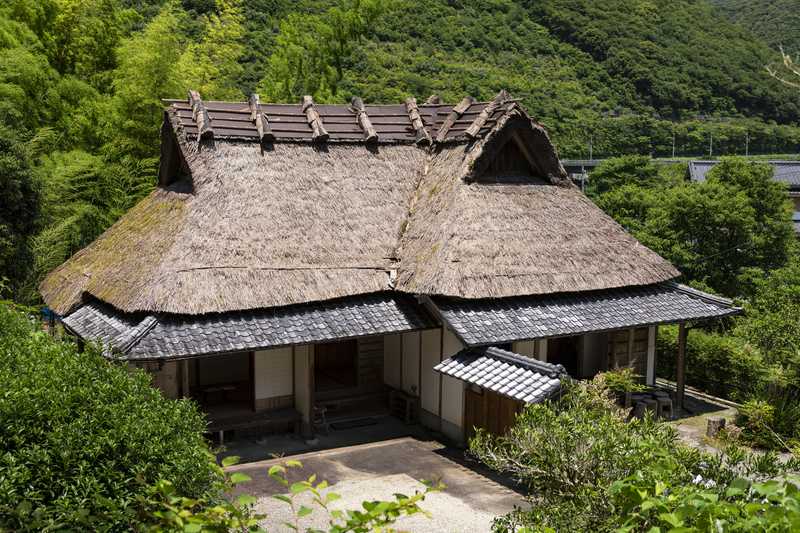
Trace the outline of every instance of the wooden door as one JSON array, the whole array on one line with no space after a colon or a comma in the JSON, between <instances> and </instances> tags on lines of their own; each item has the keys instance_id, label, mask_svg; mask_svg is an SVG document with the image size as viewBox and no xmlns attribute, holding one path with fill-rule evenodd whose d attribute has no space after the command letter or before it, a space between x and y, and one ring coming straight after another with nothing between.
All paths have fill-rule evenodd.
<instances>
[{"instance_id":1,"label":"wooden door","mask_svg":"<svg viewBox=\"0 0 800 533\"><path fill-rule=\"evenodd\" d=\"M475 435L475 428L481 428L492 434L499 435L504 435L514 423L516 415L521 411L523 403L485 389L479 392L470 388L465 391L465 433L467 440Z\"/></svg>"}]
</instances>

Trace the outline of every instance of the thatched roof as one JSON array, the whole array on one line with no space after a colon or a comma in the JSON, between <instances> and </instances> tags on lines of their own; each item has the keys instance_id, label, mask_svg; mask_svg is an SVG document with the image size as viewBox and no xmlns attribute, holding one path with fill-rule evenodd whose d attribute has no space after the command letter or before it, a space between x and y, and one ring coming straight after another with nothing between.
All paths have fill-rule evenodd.
<instances>
[{"instance_id":1,"label":"thatched roof","mask_svg":"<svg viewBox=\"0 0 800 533\"><path fill-rule=\"evenodd\" d=\"M631 237L569 184L546 132L503 92L492 102L463 101L456 105L403 103L398 105L321 106L307 99L296 105L260 104L256 98L244 103L202 102L194 92L190 102L170 102L164 117L160 186L93 243L51 273L39 287L50 308L65 315L92 296L122 311L191 314L248 310L311 302L393 289L410 293L478 298L590 290L657 283L679 275L671 265Z\"/></svg>"}]
</instances>

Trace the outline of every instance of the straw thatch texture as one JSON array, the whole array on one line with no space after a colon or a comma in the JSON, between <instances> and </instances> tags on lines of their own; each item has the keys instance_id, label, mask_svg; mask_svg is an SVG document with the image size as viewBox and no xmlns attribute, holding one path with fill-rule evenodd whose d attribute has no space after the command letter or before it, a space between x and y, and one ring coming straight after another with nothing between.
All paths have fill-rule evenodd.
<instances>
[{"instance_id":1,"label":"straw thatch texture","mask_svg":"<svg viewBox=\"0 0 800 533\"><path fill-rule=\"evenodd\" d=\"M489 298L593 290L654 283L674 278L679 274L672 265L639 243L574 187L554 185L543 180L526 179L508 183L467 183L462 180L470 157L464 145L444 146L432 157L413 203L408 226L401 243L397 289L407 292L473 298Z\"/></svg>"},{"instance_id":2,"label":"straw thatch texture","mask_svg":"<svg viewBox=\"0 0 800 533\"><path fill-rule=\"evenodd\" d=\"M488 298L581 291L658 283L679 275L671 265L631 237L570 184L547 135L514 101L500 95L495 106L466 134L488 104L471 102L432 149L412 144L417 134L404 106L365 106L381 143L365 146L364 132L355 114L341 106L315 106L332 136L327 145L311 145L311 131L298 105L260 105L275 134L275 142L262 144L247 103L207 103L215 138L200 142L186 103L173 103L165 116L160 187L94 242L49 275L40 288L46 302L59 314L67 314L90 295L125 312L198 314L268 308L396 289L408 293L475 298ZM434 104L420 106L421 120L434 132L454 106Z\"/></svg>"},{"instance_id":3,"label":"straw thatch texture","mask_svg":"<svg viewBox=\"0 0 800 533\"><path fill-rule=\"evenodd\" d=\"M317 148L307 144L276 144L262 155L259 144L220 142L184 153L192 172L193 194L177 195L159 189L93 243L47 277L40 290L55 312L65 313L78 304L84 291L124 311L149 311L194 314L271 307L385 290L389 287L389 269L426 153L411 145L382 146L372 151L356 144Z\"/></svg>"}]
</instances>

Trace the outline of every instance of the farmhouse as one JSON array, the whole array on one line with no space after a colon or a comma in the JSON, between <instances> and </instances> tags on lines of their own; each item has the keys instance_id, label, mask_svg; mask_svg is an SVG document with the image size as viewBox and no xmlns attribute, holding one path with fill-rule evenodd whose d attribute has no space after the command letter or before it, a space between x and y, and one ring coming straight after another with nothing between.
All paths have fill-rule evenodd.
<instances>
[{"instance_id":1,"label":"farmhouse","mask_svg":"<svg viewBox=\"0 0 800 533\"><path fill-rule=\"evenodd\" d=\"M633 366L651 385L655 378L655 342L658 325L678 322L685 342L685 324L737 313L731 302L677 284L678 270L623 230L570 183L545 130L505 91L487 103L467 97L453 106L432 98L420 105L411 97L402 104L366 105L356 97L350 105L317 105L309 96L297 104L261 104L256 94L246 102L206 102L194 91L187 100L168 101L164 115L159 186L99 238L50 274L39 289L70 332L84 340L100 340L109 356L149 370L165 396L195 398L208 413L214 430L293 422L308 436L314 432L315 415L394 407L461 443L475 426L502 432L523 403L541 401L556 393L565 375L584 379L610 367ZM683 353L678 353L679 403L682 393Z\"/></svg>"}]
</instances>

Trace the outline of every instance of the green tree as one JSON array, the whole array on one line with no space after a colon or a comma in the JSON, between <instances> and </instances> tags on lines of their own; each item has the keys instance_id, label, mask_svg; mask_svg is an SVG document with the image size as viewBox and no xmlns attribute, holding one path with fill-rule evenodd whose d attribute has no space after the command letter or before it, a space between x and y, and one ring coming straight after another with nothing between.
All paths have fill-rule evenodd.
<instances>
[{"instance_id":1,"label":"green tree","mask_svg":"<svg viewBox=\"0 0 800 533\"><path fill-rule=\"evenodd\" d=\"M14 284L12 290L27 273L29 266L28 240L36 229L38 220L40 187L31 167L28 149L14 134L11 130L0 124L0 190L4 191L0 197L0 277L7 276Z\"/></svg>"},{"instance_id":2,"label":"green tree","mask_svg":"<svg viewBox=\"0 0 800 533\"><path fill-rule=\"evenodd\" d=\"M106 115L116 151L137 158L152 158L157 155L160 140L159 127L163 117L163 98L183 97L187 89L178 75L176 65L181 57L184 42L180 29L181 20L186 16L174 2L168 2L142 30L123 41L117 51L118 62L113 81L114 94L110 103L111 115Z\"/></svg>"},{"instance_id":3,"label":"green tree","mask_svg":"<svg viewBox=\"0 0 800 533\"><path fill-rule=\"evenodd\" d=\"M292 13L280 23L280 31L275 44L275 51L268 61L266 74L258 87L271 101L295 101L304 95L310 95L319 101L334 101L341 98L339 87L344 77L346 63L350 60L356 45L370 32L375 21L385 8L383 0L345 0L319 15Z\"/></svg>"},{"instance_id":4,"label":"green tree","mask_svg":"<svg viewBox=\"0 0 800 533\"><path fill-rule=\"evenodd\" d=\"M242 74L242 67L239 63L244 51L243 39L244 31L241 11L238 0L217 0L217 11L206 14L202 38L197 42L190 43L178 61L176 73L179 80L187 87L198 91L204 99L242 99L242 94L236 85Z\"/></svg>"},{"instance_id":5,"label":"green tree","mask_svg":"<svg viewBox=\"0 0 800 533\"><path fill-rule=\"evenodd\" d=\"M659 184L660 178L658 169L649 157L645 156L632 155L608 159L604 161L592 172L588 191L589 195L597 195L628 185L636 185L642 187L653 187Z\"/></svg>"},{"instance_id":6,"label":"green tree","mask_svg":"<svg viewBox=\"0 0 800 533\"><path fill-rule=\"evenodd\" d=\"M753 163L743 158L725 158L709 172L708 178L709 182L719 182L745 194L754 213L755 225L750 259L754 266L763 270L768 270L785 265L792 247L795 243L795 235L791 220L792 206L786 195L786 186L773 180L773 169L768 163Z\"/></svg>"}]
</instances>

